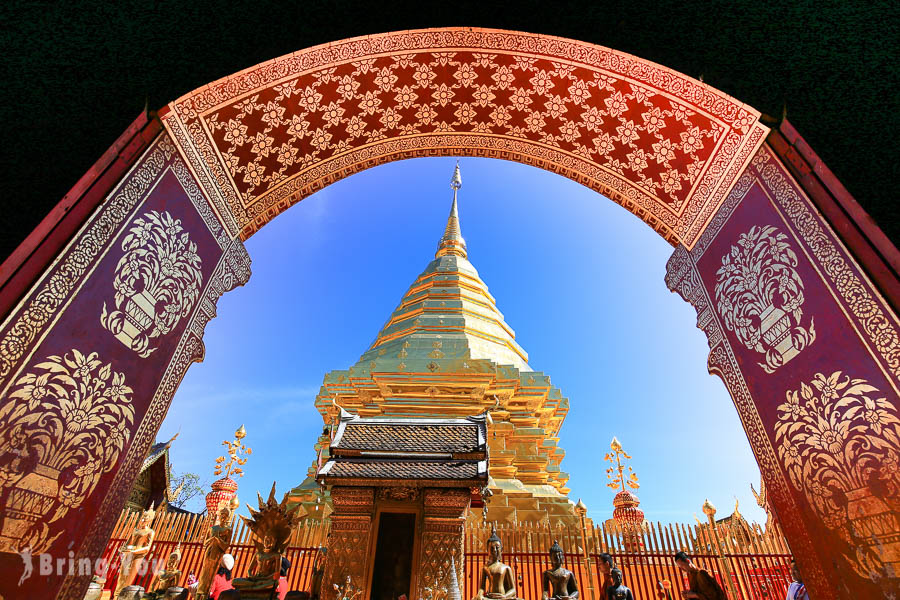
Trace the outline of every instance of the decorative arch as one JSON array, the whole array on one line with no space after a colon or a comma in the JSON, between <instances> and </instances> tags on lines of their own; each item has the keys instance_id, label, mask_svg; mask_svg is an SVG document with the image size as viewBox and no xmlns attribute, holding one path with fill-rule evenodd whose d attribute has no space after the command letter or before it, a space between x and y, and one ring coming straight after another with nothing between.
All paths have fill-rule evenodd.
<instances>
[{"instance_id":1,"label":"decorative arch","mask_svg":"<svg viewBox=\"0 0 900 600\"><path fill-rule=\"evenodd\" d=\"M101 551L188 365L203 359L203 333L221 294L249 281L250 262L242 241L303 197L341 178L391 160L452 154L511 159L565 175L618 202L677 247L667 265L666 285L694 306L710 346L709 367L729 388L760 466L772 506L816 598L847 598L900 592L900 321L880 290L900 290L897 272L878 265L875 249L896 261L897 253L870 224L864 227L839 211L859 209L790 126L768 134L756 111L693 79L636 57L578 41L502 30L446 28L369 36L318 46L260 64L187 94L160 111L161 122L137 122L122 139L116 175L97 176L80 194L98 203L60 211L78 216L19 255L54 259L26 264L16 292L0 287L0 306L12 307L0 325L0 593L81 600L88 578L62 573L18 586L21 541L57 556L94 557ZM82 405L65 400L79 389Z\"/></svg>"},{"instance_id":2,"label":"decorative arch","mask_svg":"<svg viewBox=\"0 0 900 600\"><path fill-rule=\"evenodd\" d=\"M363 169L397 159L453 154L502 158L542 167L589 186L637 215L673 245L692 246L769 130L758 122L760 113L708 85L651 62L624 53L573 40L503 30L448 28L379 34L313 47L257 65L190 93L170 104L162 118L231 232L245 239L292 204L322 187Z\"/></svg>"}]
</instances>

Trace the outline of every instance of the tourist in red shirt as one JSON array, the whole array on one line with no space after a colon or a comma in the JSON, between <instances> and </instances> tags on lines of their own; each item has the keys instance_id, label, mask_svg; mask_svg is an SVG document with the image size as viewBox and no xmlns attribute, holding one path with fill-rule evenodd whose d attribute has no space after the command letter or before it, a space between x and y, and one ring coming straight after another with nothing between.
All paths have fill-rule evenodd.
<instances>
[{"instance_id":1,"label":"tourist in red shirt","mask_svg":"<svg viewBox=\"0 0 900 600\"><path fill-rule=\"evenodd\" d=\"M220 561L220 565L210 587L209 594L209 598L213 600L218 600L219 596L223 591L233 589L232 581L232 570L234 566L234 559L232 555L228 554L224 554Z\"/></svg>"}]
</instances>

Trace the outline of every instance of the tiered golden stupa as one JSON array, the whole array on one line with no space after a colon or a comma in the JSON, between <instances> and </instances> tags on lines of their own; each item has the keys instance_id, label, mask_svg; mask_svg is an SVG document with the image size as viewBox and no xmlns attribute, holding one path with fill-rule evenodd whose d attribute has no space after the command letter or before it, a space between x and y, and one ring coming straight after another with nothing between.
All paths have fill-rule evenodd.
<instances>
[{"instance_id":1,"label":"tiered golden stupa","mask_svg":"<svg viewBox=\"0 0 900 600\"><path fill-rule=\"evenodd\" d=\"M290 493L292 501L303 503L309 517L321 518L329 512L327 501L315 482L316 467L329 457L328 448L340 407L362 417L464 417L490 410L493 423L489 429L489 488L492 493L487 501L487 520L500 522L539 521L578 521L573 504L568 499L567 474L559 469L564 452L558 445L558 434L568 410L568 402L545 374L532 370L523 351L469 258L460 227L457 203L461 180L458 164L451 180L453 199L449 217L434 258L411 286L370 347L352 368L328 372L315 402L326 426L316 445L319 457L309 470L307 479Z\"/></svg>"}]
</instances>

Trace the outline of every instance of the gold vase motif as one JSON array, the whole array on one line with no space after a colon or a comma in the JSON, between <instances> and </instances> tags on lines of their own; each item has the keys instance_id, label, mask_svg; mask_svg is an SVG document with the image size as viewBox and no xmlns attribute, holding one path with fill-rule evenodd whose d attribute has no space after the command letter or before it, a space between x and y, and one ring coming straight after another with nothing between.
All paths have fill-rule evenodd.
<instances>
[{"instance_id":1,"label":"gold vase motif","mask_svg":"<svg viewBox=\"0 0 900 600\"><path fill-rule=\"evenodd\" d=\"M717 270L715 292L717 307L727 329L734 332L741 344L764 355L765 361L759 364L767 373L771 373L794 357L815 340L814 322L811 318L808 327L801 326L804 285L796 269L798 262L797 255L790 246L786 235L773 226L754 226L746 233L740 235L738 241L722 259L722 266Z\"/></svg>"},{"instance_id":2,"label":"gold vase motif","mask_svg":"<svg viewBox=\"0 0 900 600\"><path fill-rule=\"evenodd\" d=\"M0 523L0 551L17 552L29 545L33 553L45 552L64 529L52 526L85 500L93 491L102 475L113 467L131 434L127 424L133 423L132 389L126 385L123 373L112 373L111 364L103 365L96 352L86 354L74 349L62 356L50 356L16 381L15 386L4 404L0 405Z\"/></svg>"},{"instance_id":3,"label":"gold vase motif","mask_svg":"<svg viewBox=\"0 0 900 600\"><path fill-rule=\"evenodd\" d=\"M126 346L145 358L155 350L151 345L154 340L175 328L181 320L189 314L199 295L202 283L201 260L197 252L197 244L191 241L188 232L184 231L180 220L174 218L167 212L150 211L135 220L122 243L123 255L117 264L113 281L115 309L110 312L104 302L99 322Z\"/></svg>"},{"instance_id":4,"label":"gold vase motif","mask_svg":"<svg viewBox=\"0 0 900 600\"><path fill-rule=\"evenodd\" d=\"M847 544L846 560L860 576L874 580L886 577L896 577L900 570L900 507L900 470L897 465L900 454L900 419L894 406L873 386L863 379L852 379L838 371L827 377L819 372L809 384L802 382L799 390L788 390L785 403L778 406L778 421L775 428L777 450L793 486L804 494L817 516Z\"/></svg>"}]
</instances>

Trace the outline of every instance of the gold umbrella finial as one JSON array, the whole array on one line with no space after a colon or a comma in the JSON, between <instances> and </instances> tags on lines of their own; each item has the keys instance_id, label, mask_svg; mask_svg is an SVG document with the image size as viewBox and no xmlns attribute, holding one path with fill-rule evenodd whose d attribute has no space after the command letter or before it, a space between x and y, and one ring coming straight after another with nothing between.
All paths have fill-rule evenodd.
<instances>
[{"instance_id":1,"label":"gold umbrella finial","mask_svg":"<svg viewBox=\"0 0 900 600\"><path fill-rule=\"evenodd\" d=\"M221 456L216 459L214 475L218 476L223 474L227 478L233 475L240 477L244 474L242 467L248 460L241 455L252 455L252 449L244 445L241 440L246 436L246 430L243 424L235 431L235 439L231 441L224 440L221 444L227 447L227 463L225 456Z\"/></svg>"},{"instance_id":2,"label":"gold umbrella finial","mask_svg":"<svg viewBox=\"0 0 900 600\"><path fill-rule=\"evenodd\" d=\"M451 188L455 190L460 189L462 185L459 164L459 160L457 159L455 168L454 173L451 179Z\"/></svg>"},{"instance_id":3,"label":"gold umbrella finial","mask_svg":"<svg viewBox=\"0 0 900 600\"><path fill-rule=\"evenodd\" d=\"M453 191L453 198L450 212L444 233L439 243L435 257L439 258L446 255L453 255L467 258L467 253L465 241L461 233L457 202L457 194L462 185L458 160L450 184Z\"/></svg>"},{"instance_id":4,"label":"gold umbrella finial","mask_svg":"<svg viewBox=\"0 0 900 600\"><path fill-rule=\"evenodd\" d=\"M626 491L626 486L637 490L640 486L639 481L631 466L627 465L626 460L633 458L625 452L617 437L613 437L610 446L612 452L605 455L604 459L612 464L607 470L607 476L610 481L606 486L617 490Z\"/></svg>"}]
</instances>

